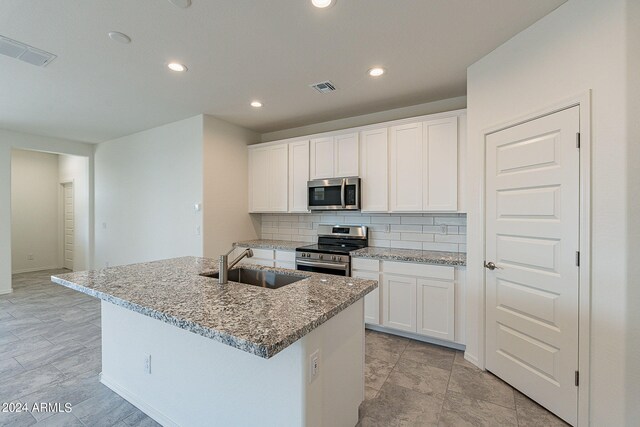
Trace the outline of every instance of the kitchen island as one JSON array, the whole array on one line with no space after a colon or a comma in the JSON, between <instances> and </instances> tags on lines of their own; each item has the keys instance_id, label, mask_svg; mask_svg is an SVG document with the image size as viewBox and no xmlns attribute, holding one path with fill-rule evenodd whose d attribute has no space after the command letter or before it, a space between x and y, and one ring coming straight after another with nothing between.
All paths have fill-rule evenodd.
<instances>
[{"instance_id":1,"label":"kitchen island","mask_svg":"<svg viewBox=\"0 0 640 427\"><path fill-rule=\"evenodd\" d=\"M217 260L187 257L175 259L53 276L52 281L102 299L102 382L162 424L172 426L248 425L299 426L354 426L358 419L358 407L364 395L364 336L363 297L377 287L377 282L372 281L257 266L242 267L305 277L301 280L275 290L233 282L221 285L212 276L217 270Z\"/></svg>"}]
</instances>

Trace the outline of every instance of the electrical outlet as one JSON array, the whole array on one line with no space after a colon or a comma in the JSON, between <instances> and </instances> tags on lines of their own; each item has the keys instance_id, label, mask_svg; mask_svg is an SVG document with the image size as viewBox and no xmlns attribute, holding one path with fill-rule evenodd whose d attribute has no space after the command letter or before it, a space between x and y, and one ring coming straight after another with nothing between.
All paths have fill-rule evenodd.
<instances>
[{"instance_id":1,"label":"electrical outlet","mask_svg":"<svg viewBox=\"0 0 640 427\"><path fill-rule=\"evenodd\" d=\"M310 355L309 364L310 362L309 369L309 383L313 382L313 381L317 376L319 372L320 366L320 357L319 350L316 350L315 352Z\"/></svg>"},{"instance_id":2,"label":"electrical outlet","mask_svg":"<svg viewBox=\"0 0 640 427\"><path fill-rule=\"evenodd\" d=\"M31 260L30 261L34 260L34 255L32 254L28 254L27 256L27 260Z\"/></svg>"},{"instance_id":3,"label":"electrical outlet","mask_svg":"<svg viewBox=\"0 0 640 427\"><path fill-rule=\"evenodd\" d=\"M107 229L107 223L105 222L102 223L102 228L105 229Z\"/></svg>"},{"instance_id":4,"label":"electrical outlet","mask_svg":"<svg viewBox=\"0 0 640 427\"><path fill-rule=\"evenodd\" d=\"M109 261L105 261L105 266L106 268L110 267L110 263Z\"/></svg>"},{"instance_id":5,"label":"electrical outlet","mask_svg":"<svg viewBox=\"0 0 640 427\"><path fill-rule=\"evenodd\" d=\"M147 354L146 356L145 354L144 367L144 372L147 374L151 374L151 355Z\"/></svg>"},{"instance_id":6,"label":"electrical outlet","mask_svg":"<svg viewBox=\"0 0 640 427\"><path fill-rule=\"evenodd\" d=\"M196 226L195 233L196 236L200 236L201 234L201 226Z\"/></svg>"},{"instance_id":7,"label":"electrical outlet","mask_svg":"<svg viewBox=\"0 0 640 427\"><path fill-rule=\"evenodd\" d=\"M447 225L444 225L444 224L440 226L441 228L440 232L441 234L446 235L447 233Z\"/></svg>"}]
</instances>

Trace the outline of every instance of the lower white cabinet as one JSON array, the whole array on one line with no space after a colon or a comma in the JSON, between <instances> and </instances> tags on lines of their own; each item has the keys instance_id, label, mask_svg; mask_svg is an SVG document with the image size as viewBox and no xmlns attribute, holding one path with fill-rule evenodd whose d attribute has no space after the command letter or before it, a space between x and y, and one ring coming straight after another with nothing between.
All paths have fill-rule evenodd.
<instances>
[{"instance_id":1,"label":"lower white cabinet","mask_svg":"<svg viewBox=\"0 0 640 427\"><path fill-rule=\"evenodd\" d=\"M454 312L455 308L454 295L454 282L424 279L417 279L417 333L446 340L453 341L455 337L454 320Z\"/></svg>"},{"instance_id":2,"label":"lower white cabinet","mask_svg":"<svg viewBox=\"0 0 640 427\"><path fill-rule=\"evenodd\" d=\"M394 330L407 332L448 341L456 341L455 321L456 317L456 275L454 267L415 263L353 258L352 263L352 277L379 281L379 288L365 297L365 323L380 326Z\"/></svg>"},{"instance_id":3,"label":"lower white cabinet","mask_svg":"<svg viewBox=\"0 0 640 427\"><path fill-rule=\"evenodd\" d=\"M416 306L416 293L417 279L412 277L384 274L382 279L384 300L383 298L383 326L389 327L401 330L415 333L417 331Z\"/></svg>"},{"instance_id":4,"label":"lower white cabinet","mask_svg":"<svg viewBox=\"0 0 640 427\"><path fill-rule=\"evenodd\" d=\"M379 325L380 323L380 286L365 296L364 301L364 315L365 323ZM352 277L368 280L374 280L379 281L379 273L376 271L368 272L370 271L352 271Z\"/></svg>"}]
</instances>

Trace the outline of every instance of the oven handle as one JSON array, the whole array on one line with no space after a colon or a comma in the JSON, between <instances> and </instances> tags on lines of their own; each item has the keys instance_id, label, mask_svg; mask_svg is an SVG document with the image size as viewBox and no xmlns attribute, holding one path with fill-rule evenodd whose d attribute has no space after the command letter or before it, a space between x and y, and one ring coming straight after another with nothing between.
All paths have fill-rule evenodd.
<instances>
[{"instance_id":1,"label":"oven handle","mask_svg":"<svg viewBox=\"0 0 640 427\"><path fill-rule=\"evenodd\" d=\"M296 265L301 265L313 267L319 267L333 269L338 270L342 270L347 271L348 267L348 264L340 263L335 263L337 264L332 263L320 262L311 262L299 260L296 260Z\"/></svg>"},{"instance_id":2,"label":"oven handle","mask_svg":"<svg viewBox=\"0 0 640 427\"><path fill-rule=\"evenodd\" d=\"M341 188L341 202L342 208L346 208L346 178L344 178L342 179Z\"/></svg>"}]
</instances>

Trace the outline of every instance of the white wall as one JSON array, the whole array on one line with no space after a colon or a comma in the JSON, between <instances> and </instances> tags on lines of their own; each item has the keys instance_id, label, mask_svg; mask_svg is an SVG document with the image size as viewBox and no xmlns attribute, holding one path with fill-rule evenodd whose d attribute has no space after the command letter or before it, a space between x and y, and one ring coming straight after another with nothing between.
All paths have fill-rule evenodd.
<instances>
[{"instance_id":1,"label":"white wall","mask_svg":"<svg viewBox=\"0 0 640 427\"><path fill-rule=\"evenodd\" d=\"M61 266L59 257L61 251L58 232L59 228L58 155L32 151L13 150L12 154L11 175L11 257L13 274L25 272L57 268Z\"/></svg>"},{"instance_id":2,"label":"white wall","mask_svg":"<svg viewBox=\"0 0 640 427\"><path fill-rule=\"evenodd\" d=\"M74 228L74 271L80 271L88 269L90 258L90 243L89 238L90 234L89 215L89 196L90 192L89 183L89 158L78 156L58 155L58 183L73 181L74 197ZM61 251L59 264L62 265L62 258L63 252ZM61 191L61 185L57 186ZM58 237L62 240L62 234ZM62 244L58 245L61 249Z\"/></svg>"},{"instance_id":3,"label":"white wall","mask_svg":"<svg viewBox=\"0 0 640 427\"><path fill-rule=\"evenodd\" d=\"M259 235L260 227L258 219L251 217L248 213L248 160L247 145L260 140L257 134L211 116L203 115L203 150L202 154L203 170L203 216L204 256L214 258L223 253L228 252L235 241L255 238Z\"/></svg>"},{"instance_id":4,"label":"white wall","mask_svg":"<svg viewBox=\"0 0 640 427\"><path fill-rule=\"evenodd\" d=\"M466 108L467 101L465 96L453 98L384 111L341 119L294 128L262 134L261 142L266 142L338 130L402 119L424 115L432 114Z\"/></svg>"},{"instance_id":5,"label":"white wall","mask_svg":"<svg viewBox=\"0 0 640 427\"><path fill-rule=\"evenodd\" d=\"M627 322L628 328L627 338L626 361L627 388L626 393L627 420L640 420L640 356L640 309L640 285L640 261L640 217L640 174L637 169L640 162L640 98L640 33L640 1L628 1L627 6L627 24L628 38L627 53L628 57L626 74L628 82L627 103L627 123L629 131L628 139L630 148L627 158L627 169L628 189L627 193L628 209L628 228L627 235L632 236L628 240L627 260L629 289L626 307L628 318Z\"/></svg>"},{"instance_id":6,"label":"white wall","mask_svg":"<svg viewBox=\"0 0 640 427\"><path fill-rule=\"evenodd\" d=\"M202 172L202 115L183 120L99 144L95 153L95 268L102 268L108 263L112 266L189 255L202 256L202 213L194 211L194 204L202 202L203 187Z\"/></svg>"},{"instance_id":7,"label":"white wall","mask_svg":"<svg viewBox=\"0 0 640 427\"><path fill-rule=\"evenodd\" d=\"M89 159L89 184L90 192L89 219L91 223L93 216L93 145L79 142L9 131L0 128L0 294L11 292L11 178L11 152L13 148L19 149L84 156ZM93 237L91 231L89 238L92 246Z\"/></svg>"},{"instance_id":8,"label":"white wall","mask_svg":"<svg viewBox=\"0 0 640 427\"><path fill-rule=\"evenodd\" d=\"M513 120L592 89L592 254L591 383L591 425L631 425L634 421L626 415L637 409L625 408L625 386L630 381L625 370L633 356L637 366L639 356L625 351L629 319L625 307L630 286L627 259L628 224L627 197L631 195L626 173L628 151L631 140L627 132L626 113L627 87L626 72L627 36L624 0L571 0L473 65L468 70L468 154L470 168L468 172L469 211L468 216L468 309L467 351L473 356L481 356L483 337L479 336L475 325L482 322L481 303L483 248L481 242L483 230L479 216L482 197L480 183L483 177L483 129ZM637 303L632 309L638 311Z\"/></svg>"}]
</instances>

